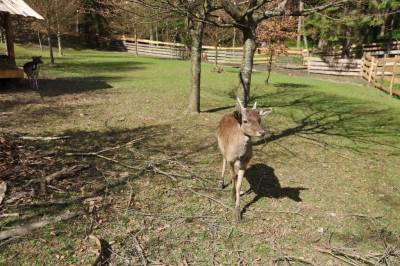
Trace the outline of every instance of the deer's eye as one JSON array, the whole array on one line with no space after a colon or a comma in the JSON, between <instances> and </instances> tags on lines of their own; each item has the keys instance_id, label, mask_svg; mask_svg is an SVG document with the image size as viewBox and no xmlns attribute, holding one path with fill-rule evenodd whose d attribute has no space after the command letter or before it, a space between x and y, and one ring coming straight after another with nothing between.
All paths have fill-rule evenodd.
<instances>
[{"instance_id":1,"label":"deer's eye","mask_svg":"<svg viewBox=\"0 0 400 266\"><path fill-rule=\"evenodd\" d=\"M248 122L248 120L243 120L243 123L247 124Z\"/></svg>"}]
</instances>

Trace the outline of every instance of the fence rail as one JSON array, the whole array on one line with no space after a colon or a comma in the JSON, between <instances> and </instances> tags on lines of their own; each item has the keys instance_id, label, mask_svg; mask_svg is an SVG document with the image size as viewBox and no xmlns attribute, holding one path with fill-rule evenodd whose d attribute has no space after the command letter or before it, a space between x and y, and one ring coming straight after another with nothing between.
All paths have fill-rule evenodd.
<instances>
[{"instance_id":1,"label":"fence rail","mask_svg":"<svg viewBox=\"0 0 400 266\"><path fill-rule=\"evenodd\" d=\"M122 37L122 48L118 46L118 48L137 55L175 59L188 59L189 53L185 45L178 43L163 42L140 39ZM243 57L243 47L225 47L203 46L202 59L206 62L233 65L240 65ZM264 48L257 48L255 53L254 60L255 65L267 64L270 60L270 54L266 52ZM303 49L289 49L285 52L290 55L304 56L306 53L308 56L308 51L304 51ZM272 59L274 62L276 58L274 55Z\"/></svg>"},{"instance_id":2,"label":"fence rail","mask_svg":"<svg viewBox=\"0 0 400 266\"><path fill-rule=\"evenodd\" d=\"M358 59L339 59L324 57L326 58L310 57L308 59L308 72L318 74L334 75L355 76L360 76L362 63L362 60Z\"/></svg>"},{"instance_id":3,"label":"fence rail","mask_svg":"<svg viewBox=\"0 0 400 266\"><path fill-rule=\"evenodd\" d=\"M370 54L365 54L363 58L362 73L362 78L366 80L377 88L386 91L391 95L395 94L400 96L400 89L396 89L396 85L400 85L400 80L398 77L400 74L400 56L379 58L375 57Z\"/></svg>"}]
</instances>

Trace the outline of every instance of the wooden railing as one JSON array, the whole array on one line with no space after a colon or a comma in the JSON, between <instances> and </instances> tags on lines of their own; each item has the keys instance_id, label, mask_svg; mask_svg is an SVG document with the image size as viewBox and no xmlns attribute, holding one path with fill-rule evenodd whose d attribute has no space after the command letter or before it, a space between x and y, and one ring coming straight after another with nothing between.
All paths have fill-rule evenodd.
<instances>
[{"instance_id":1,"label":"wooden railing","mask_svg":"<svg viewBox=\"0 0 400 266\"><path fill-rule=\"evenodd\" d=\"M400 74L400 56L379 58L375 57L370 54L365 54L363 58L362 73L362 78L366 80L377 88L386 91L391 95L395 94L400 96L400 89L396 89L396 85L400 85L400 80L398 77Z\"/></svg>"},{"instance_id":2,"label":"wooden railing","mask_svg":"<svg viewBox=\"0 0 400 266\"><path fill-rule=\"evenodd\" d=\"M358 59L339 59L331 57L330 58L326 57L325 58L313 57L308 57L308 72L310 73L330 75L356 76L360 76L362 63L362 60Z\"/></svg>"},{"instance_id":3,"label":"wooden railing","mask_svg":"<svg viewBox=\"0 0 400 266\"><path fill-rule=\"evenodd\" d=\"M131 38L122 37L123 49L130 53L134 53L137 55L155 57L175 59L188 59L189 53L185 45L178 43L162 42ZM243 48L241 47L233 48L235 47L225 47L203 46L202 58L204 62L215 63L216 61L220 64L231 65L240 65L243 57ZM270 59L270 54L266 53L264 48L257 48L255 53L254 60L255 65L267 64ZM303 56L309 52L300 49L289 49L285 52L290 55L294 55ZM273 61L277 58L273 55Z\"/></svg>"},{"instance_id":4,"label":"wooden railing","mask_svg":"<svg viewBox=\"0 0 400 266\"><path fill-rule=\"evenodd\" d=\"M141 39L129 38L124 38L123 36L122 40L124 47L128 52L133 53L137 55L149 56L162 58L179 59L183 59L187 58L187 50L183 44L176 43L162 42L146 40Z\"/></svg>"}]
</instances>

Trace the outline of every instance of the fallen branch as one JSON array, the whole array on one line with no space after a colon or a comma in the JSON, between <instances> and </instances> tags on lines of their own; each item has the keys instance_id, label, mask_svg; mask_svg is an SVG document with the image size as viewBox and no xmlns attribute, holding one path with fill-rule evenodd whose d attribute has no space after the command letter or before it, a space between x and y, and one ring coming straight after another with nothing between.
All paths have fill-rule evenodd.
<instances>
[{"instance_id":1,"label":"fallen branch","mask_svg":"<svg viewBox=\"0 0 400 266\"><path fill-rule=\"evenodd\" d=\"M148 213L144 212L134 209L131 208L126 210L129 212L134 212L132 213L137 214L142 216L146 216L158 218L171 219L215 219L215 217L211 216L199 215L195 216L183 215L172 215L168 214L152 213Z\"/></svg>"},{"instance_id":2,"label":"fallen branch","mask_svg":"<svg viewBox=\"0 0 400 266\"><path fill-rule=\"evenodd\" d=\"M40 140L44 141L57 140L67 139L71 137L70 136L66 136L52 137L47 137L35 136L37 137L33 136L21 136L20 139L25 140Z\"/></svg>"},{"instance_id":3,"label":"fallen branch","mask_svg":"<svg viewBox=\"0 0 400 266\"><path fill-rule=\"evenodd\" d=\"M19 213L2 213L1 215L0 213L0 218L16 217L19 217Z\"/></svg>"},{"instance_id":4,"label":"fallen branch","mask_svg":"<svg viewBox=\"0 0 400 266\"><path fill-rule=\"evenodd\" d=\"M301 262L305 264L311 265L315 265L314 263L303 258L291 256L281 256L283 257L279 257L272 260L275 262L297 262Z\"/></svg>"},{"instance_id":5,"label":"fallen branch","mask_svg":"<svg viewBox=\"0 0 400 266\"><path fill-rule=\"evenodd\" d=\"M233 209L222 202L212 197L198 192L194 190L190 187L187 187L189 190L193 192L193 193L206 198L215 202L227 209L231 210Z\"/></svg>"},{"instance_id":6,"label":"fallen branch","mask_svg":"<svg viewBox=\"0 0 400 266\"><path fill-rule=\"evenodd\" d=\"M344 216L347 217L357 217L362 218L375 219L379 219L384 217L382 216L371 216L363 214L348 214Z\"/></svg>"},{"instance_id":7,"label":"fallen branch","mask_svg":"<svg viewBox=\"0 0 400 266\"><path fill-rule=\"evenodd\" d=\"M0 241L3 240L7 239L11 237L22 236L30 233L34 230L41 228L50 224L52 224L67 220L83 214L83 211L79 210L81 211L67 212L55 217L43 219L41 221L23 225L7 230L3 231L0 232Z\"/></svg>"},{"instance_id":8,"label":"fallen branch","mask_svg":"<svg viewBox=\"0 0 400 266\"><path fill-rule=\"evenodd\" d=\"M88 168L88 166L80 165L74 165L74 166L67 168L65 168L61 170L46 176L43 178L42 178L41 182L50 183L55 180L61 179L66 177L69 176L73 175L78 172Z\"/></svg>"},{"instance_id":9,"label":"fallen branch","mask_svg":"<svg viewBox=\"0 0 400 266\"><path fill-rule=\"evenodd\" d=\"M324 249L316 248L316 250L322 253L328 254L335 258L344 262L350 265L356 266L360 266L359 265L351 260L346 259L339 256L328 250Z\"/></svg>"},{"instance_id":10,"label":"fallen branch","mask_svg":"<svg viewBox=\"0 0 400 266\"><path fill-rule=\"evenodd\" d=\"M274 213L291 214L298 215L304 217L304 216L301 212L300 214L300 210L296 211L276 211L266 210L250 208L249 210L252 211L259 212L270 213Z\"/></svg>"},{"instance_id":11,"label":"fallen branch","mask_svg":"<svg viewBox=\"0 0 400 266\"><path fill-rule=\"evenodd\" d=\"M169 173L161 170L152 164L151 163L146 165L142 167L138 167L126 164L119 161L97 153L96 152L94 153L67 153L64 155L69 156L92 156L96 157L112 162L116 164L132 170L142 171L153 172L161 174L166 176L173 180L175 183L177 180L174 176L182 177L184 176ZM149 168L151 169L146 169Z\"/></svg>"},{"instance_id":12,"label":"fallen branch","mask_svg":"<svg viewBox=\"0 0 400 266\"><path fill-rule=\"evenodd\" d=\"M367 258L357 254L348 252L341 249L331 247L329 248L324 248L326 249L320 248L316 248L316 250L322 253L330 254L331 255L337 258L337 256L343 256L348 259L356 260L369 265L375 265L379 263L379 261L373 261ZM357 264L353 263L352 263L347 260L343 260L350 264L355 265Z\"/></svg>"},{"instance_id":13,"label":"fallen branch","mask_svg":"<svg viewBox=\"0 0 400 266\"><path fill-rule=\"evenodd\" d=\"M52 182L52 181L61 179L65 178L69 176L72 176L78 172L88 168L88 166L80 165L76 165L68 168L65 168L61 170L46 176L40 179L36 180L36 182L41 184L41 188L42 192L45 192L46 190L46 185Z\"/></svg>"}]
</instances>

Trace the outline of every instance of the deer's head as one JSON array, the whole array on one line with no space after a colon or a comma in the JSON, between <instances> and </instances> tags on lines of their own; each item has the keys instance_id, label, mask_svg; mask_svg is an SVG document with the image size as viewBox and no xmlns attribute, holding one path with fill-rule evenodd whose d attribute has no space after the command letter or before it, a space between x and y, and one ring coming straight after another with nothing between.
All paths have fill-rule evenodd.
<instances>
[{"instance_id":1,"label":"deer's head","mask_svg":"<svg viewBox=\"0 0 400 266\"><path fill-rule=\"evenodd\" d=\"M257 109L257 104L256 101L252 109L244 108L239 98L237 100L241 110L234 113L235 117L239 123L241 129L244 134L250 137L261 137L265 135L265 130L261 126L261 119L272 112L272 108L261 109Z\"/></svg>"}]
</instances>

